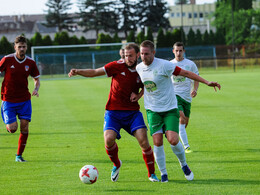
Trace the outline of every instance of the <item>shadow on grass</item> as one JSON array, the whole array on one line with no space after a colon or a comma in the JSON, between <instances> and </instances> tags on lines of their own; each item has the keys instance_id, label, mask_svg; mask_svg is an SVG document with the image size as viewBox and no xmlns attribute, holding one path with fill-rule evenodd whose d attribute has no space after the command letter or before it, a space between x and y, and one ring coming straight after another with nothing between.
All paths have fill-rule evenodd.
<instances>
[{"instance_id":1,"label":"shadow on grass","mask_svg":"<svg viewBox=\"0 0 260 195\"><path fill-rule=\"evenodd\" d=\"M209 185L213 184L216 185L222 184L229 185L259 185L260 181L258 180L245 180L235 179L229 178L231 179L214 179L200 180L196 180L196 179L192 181L178 180L169 180L169 182L171 182L183 184L187 184L187 183L191 185L202 185L200 184Z\"/></svg>"}]
</instances>

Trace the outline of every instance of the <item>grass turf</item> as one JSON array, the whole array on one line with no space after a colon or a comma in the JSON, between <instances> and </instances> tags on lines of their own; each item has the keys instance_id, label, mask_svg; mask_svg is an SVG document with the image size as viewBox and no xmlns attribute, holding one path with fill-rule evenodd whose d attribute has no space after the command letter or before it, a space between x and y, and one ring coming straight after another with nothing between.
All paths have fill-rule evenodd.
<instances>
[{"instance_id":1,"label":"grass turf","mask_svg":"<svg viewBox=\"0 0 260 195\"><path fill-rule=\"evenodd\" d=\"M259 69L255 71L224 72L226 73L200 72L205 79L219 81L223 87L220 92L215 93L213 89L201 84L199 88L198 96L193 100L191 118L187 131L190 144L194 152L186 155L187 161L195 176L194 182L185 180L183 173L176 158L171 151L169 144L165 141L166 160L169 179L169 183L153 183L148 180L146 167L143 161L141 151L136 140L122 130L122 139L117 141L119 148L119 156L123 163L118 182L114 183L110 181L110 173L112 165L105 151L102 131L104 110L108 95L110 84L110 79L106 78L51 80L41 80L40 98L32 97L33 113L28 142L23 156L29 162L25 163L14 163L19 133L8 134L2 121L0 136L0 194L147 194L259 194L260 174L260 130L259 77L260 73ZM97 183L90 185L82 184L78 177L78 173L81 167L87 164L96 165L100 174ZM143 106L143 100L140 100L142 113L146 116ZM156 165L156 174L160 177L159 171ZM30 82L30 89L34 88ZM149 137L151 145L153 140Z\"/></svg>"}]
</instances>

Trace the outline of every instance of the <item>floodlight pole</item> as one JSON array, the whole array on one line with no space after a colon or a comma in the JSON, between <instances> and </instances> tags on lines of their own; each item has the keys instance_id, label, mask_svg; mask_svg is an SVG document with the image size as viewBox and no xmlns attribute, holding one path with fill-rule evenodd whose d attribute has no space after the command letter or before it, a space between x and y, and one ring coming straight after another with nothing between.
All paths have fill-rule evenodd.
<instances>
[{"instance_id":1,"label":"floodlight pole","mask_svg":"<svg viewBox=\"0 0 260 195\"><path fill-rule=\"evenodd\" d=\"M234 36L234 12L233 14L234 10L234 0L232 0L232 43L233 57L233 69L235 73L236 71L235 56L235 50L234 43L235 45Z\"/></svg>"}]
</instances>

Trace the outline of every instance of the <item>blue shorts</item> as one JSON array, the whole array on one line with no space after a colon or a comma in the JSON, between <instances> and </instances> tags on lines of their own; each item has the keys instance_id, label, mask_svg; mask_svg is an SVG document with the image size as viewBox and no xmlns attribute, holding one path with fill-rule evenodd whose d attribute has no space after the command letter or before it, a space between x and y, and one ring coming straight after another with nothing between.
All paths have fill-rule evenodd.
<instances>
[{"instance_id":1,"label":"blue shorts","mask_svg":"<svg viewBox=\"0 0 260 195\"><path fill-rule=\"evenodd\" d=\"M147 128L144 121L142 113L139 111L124 111L106 110L104 118L104 131L108 130L112 130L116 132L117 134L117 139L121 139L120 130L122 128L126 131L131 135L137 130L141 128Z\"/></svg>"},{"instance_id":2,"label":"blue shorts","mask_svg":"<svg viewBox=\"0 0 260 195\"><path fill-rule=\"evenodd\" d=\"M13 103L6 101L2 101L1 110L2 118L5 124L10 124L16 121L17 121L16 115L18 115L19 120L20 119L24 119L30 121L31 121L32 108L31 104L31 100L28 100L28 101L17 103Z\"/></svg>"}]
</instances>

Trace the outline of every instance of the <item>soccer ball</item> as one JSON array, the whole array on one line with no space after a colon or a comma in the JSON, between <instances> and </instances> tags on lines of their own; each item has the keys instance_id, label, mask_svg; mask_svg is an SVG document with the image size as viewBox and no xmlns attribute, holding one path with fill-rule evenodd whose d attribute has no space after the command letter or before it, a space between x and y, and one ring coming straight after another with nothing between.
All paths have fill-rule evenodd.
<instances>
[{"instance_id":1,"label":"soccer ball","mask_svg":"<svg viewBox=\"0 0 260 195\"><path fill-rule=\"evenodd\" d=\"M82 182L86 184L92 184L96 182L98 178L99 173L98 172L97 168L95 166L91 165L86 165L82 167L79 173L79 177Z\"/></svg>"}]
</instances>

